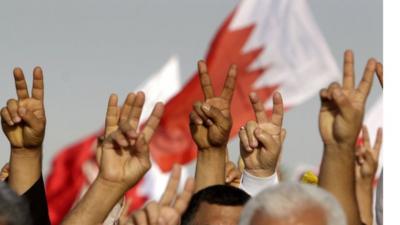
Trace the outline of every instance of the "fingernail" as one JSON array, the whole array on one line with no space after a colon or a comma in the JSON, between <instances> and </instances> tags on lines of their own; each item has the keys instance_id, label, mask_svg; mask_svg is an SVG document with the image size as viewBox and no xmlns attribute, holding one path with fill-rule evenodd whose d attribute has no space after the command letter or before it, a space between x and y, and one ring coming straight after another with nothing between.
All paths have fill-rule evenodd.
<instances>
[{"instance_id":1,"label":"fingernail","mask_svg":"<svg viewBox=\"0 0 400 225\"><path fill-rule=\"evenodd\" d=\"M206 122L207 125L209 126L213 125L213 122L209 119L207 119Z\"/></svg>"},{"instance_id":2,"label":"fingernail","mask_svg":"<svg viewBox=\"0 0 400 225\"><path fill-rule=\"evenodd\" d=\"M339 89L335 89L333 92L333 94L337 97L339 97L341 95L341 91L340 93Z\"/></svg>"},{"instance_id":3,"label":"fingernail","mask_svg":"<svg viewBox=\"0 0 400 225\"><path fill-rule=\"evenodd\" d=\"M203 123L202 119L196 119L196 123L199 125L202 125Z\"/></svg>"},{"instance_id":4,"label":"fingernail","mask_svg":"<svg viewBox=\"0 0 400 225\"><path fill-rule=\"evenodd\" d=\"M250 152L251 150L252 152L252 148L250 147L245 148L248 149L246 150Z\"/></svg>"},{"instance_id":5,"label":"fingernail","mask_svg":"<svg viewBox=\"0 0 400 225\"><path fill-rule=\"evenodd\" d=\"M20 109L19 107L19 112L20 116L24 116L26 112L26 109L22 107Z\"/></svg>"},{"instance_id":6,"label":"fingernail","mask_svg":"<svg viewBox=\"0 0 400 225\"><path fill-rule=\"evenodd\" d=\"M257 96L255 92L251 92L250 95L251 98L256 98Z\"/></svg>"},{"instance_id":7,"label":"fingernail","mask_svg":"<svg viewBox=\"0 0 400 225\"><path fill-rule=\"evenodd\" d=\"M12 126L14 125L14 122L11 120L9 120L8 123L11 127Z\"/></svg>"},{"instance_id":8,"label":"fingernail","mask_svg":"<svg viewBox=\"0 0 400 225\"><path fill-rule=\"evenodd\" d=\"M130 138L137 138L138 136L137 132L134 130L130 130L132 131L128 131L127 134L128 134Z\"/></svg>"},{"instance_id":9,"label":"fingernail","mask_svg":"<svg viewBox=\"0 0 400 225\"><path fill-rule=\"evenodd\" d=\"M17 116L13 118L13 119L15 123L19 123L21 120L21 118Z\"/></svg>"},{"instance_id":10,"label":"fingernail","mask_svg":"<svg viewBox=\"0 0 400 225\"><path fill-rule=\"evenodd\" d=\"M207 111L211 110L210 109L210 105L207 104L203 104L202 108Z\"/></svg>"}]
</instances>

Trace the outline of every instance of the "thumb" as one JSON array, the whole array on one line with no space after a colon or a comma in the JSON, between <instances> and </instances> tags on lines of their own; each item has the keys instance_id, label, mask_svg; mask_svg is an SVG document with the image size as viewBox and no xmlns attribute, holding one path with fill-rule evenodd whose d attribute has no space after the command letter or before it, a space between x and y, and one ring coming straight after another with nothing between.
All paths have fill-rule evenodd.
<instances>
[{"instance_id":1,"label":"thumb","mask_svg":"<svg viewBox=\"0 0 400 225\"><path fill-rule=\"evenodd\" d=\"M229 125L226 119L219 109L215 108L215 107L208 104L203 104L202 106L202 110L207 117L211 118L211 119L216 125L226 129L230 128L229 127Z\"/></svg>"},{"instance_id":2,"label":"thumb","mask_svg":"<svg viewBox=\"0 0 400 225\"><path fill-rule=\"evenodd\" d=\"M35 130L41 130L44 128L44 124L34 115L32 111L29 110L24 107L19 107L18 112L19 116L21 117L24 122L28 124L28 126Z\"/></svg>"}]
</instances>

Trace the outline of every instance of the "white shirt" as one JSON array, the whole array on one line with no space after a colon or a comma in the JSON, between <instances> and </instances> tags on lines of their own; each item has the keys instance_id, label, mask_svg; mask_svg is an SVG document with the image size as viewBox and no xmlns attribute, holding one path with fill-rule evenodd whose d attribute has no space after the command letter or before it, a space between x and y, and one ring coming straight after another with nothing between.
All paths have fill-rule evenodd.
<instances>
[{"instance_id":1,"label":"white shirt","mask_svg":"<svg viewBox=\"0 0 400 225\"><path fill-rule=\"evenodd\" d=\"M279 180L276 172L272 175L268 177L259 177L252 175L248 172L244 170L241 178L239 188L243 190L253 197L263 190L279 183Z\"/></svg>"}]
</instances>

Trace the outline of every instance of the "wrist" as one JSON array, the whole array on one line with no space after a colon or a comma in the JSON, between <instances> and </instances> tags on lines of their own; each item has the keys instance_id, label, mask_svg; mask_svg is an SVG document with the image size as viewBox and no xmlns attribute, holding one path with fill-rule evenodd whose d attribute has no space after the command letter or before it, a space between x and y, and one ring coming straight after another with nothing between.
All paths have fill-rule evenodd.
<instances>
[{"instance_id":1,"label":"wrist","mask_svg":"<svg viewBox=\"0 0 400 225\"><path fill-rule=\"evenodd\" d=\"M42 155L43 147L41 146L34 147L30 148L22 147L17 147L11 146L11 153L13 156L20 157L28 157L26 158L41 157Z\"/></svg>"},{"instance_id":2,"label":"wrist","mask_svg":"<svg viewBox=\"0 0 400 225\"><path fill-rule=\"evenodd\" d=\"M275 169L250 169L246 167L245 166L245 171L253 176L258 177L269 177L273 175L274 173L275 175Z\"/></svg>"},{"instance_id":3,"label":"wrist","mask_svg":"<svg viewBox=\"0 0 400 225\"><path fill-rule=\"evenodd\" d=\"M357 178L356 181L356 186L361 189L364 190L368 191L369 190L373 190L373 177L369 178Z\"/></svg>"},{"instance_id":4,"label":"wrist","mask_svg":"<svg viewBox=\"0 0 400 225\"><path fill-rule=\"evenodd\" d=\"M93 184L93 186L96 186L99 191L109 194L112 193L117 193L122 195L129 189L128 185L127 185L122 182L118 182L109 180L102 177L100 173L99 175L95 180Z\"/></svg>"},{"instance_id":5,"label":"wrist","mask_svg":"<svg viewBox=\"0 0 400 225\"><path fill-rule=\"evenodd\" d=\"M227 147L225 146L221 147L217 147L209 146L211 147L203 148L199 148L198 150L198 154L201 155L207 156L210 155L214 155L212 156L218 155L225 156L226 154Z\"/></svg>"},{"instance_id":6,"label":"wrist","mask_svg":"<svg viewBox=\"0 0 400 225\"><path fill-rule=\"evenodd\" d=\"M344 149L354 149L355 145L356 147L356 142L354 141L350 141L352 142L345 142L329 143L324 143L325 150L326 149L335 149L339 150Z\"/></svg>"},{"instance_id":7,"label":"wrist","mask_svg":"<svg viewBox=\"0 0 400 225\"><path fill-rule=\"evenodd\" d=\"M354 164L355 158L355 147L351 145L345 144L337 144L333 145L324 145L324 155L332 159L332 160L336 159L340 161L342 163L347 163Z\"/></svg>"}]
</instances>

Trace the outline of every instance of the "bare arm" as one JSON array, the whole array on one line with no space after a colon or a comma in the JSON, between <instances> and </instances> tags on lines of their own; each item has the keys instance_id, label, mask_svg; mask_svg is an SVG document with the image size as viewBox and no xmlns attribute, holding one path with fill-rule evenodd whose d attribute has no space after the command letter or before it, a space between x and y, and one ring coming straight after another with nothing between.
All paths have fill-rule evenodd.
<instances>
[{"instance_id":1,"label":"bare arm","mask_svg":"<svg viewBox=\"0 0 400 225\"><path fill-rule=\"evenodd\" d=\"M227 146L232 125L230 106L234 91L236 80L236 66L230 66L223 90L220 96L215 96L211 81L207 71L207 66L202 60L198 64L199 74L203 92L205 97L205 102L196 102L190 115L190 125L192 137L198 148L198 153L195 176L196 192L208 186L219 184L225 184L225 166Z\"/></svg>"},{"instance_id":2,"label":"bare arm","mask_svg":"<svg viewBox=\"0 0 400 225\"><path fill-rule=\"evenodd\" d=\"M8 181L11 188L17 193L21 195L27 191L40 178L42 170L42 148L45 130L46 119L44 109L44 93L43 74L41 68L36 67L33 72L33 86L31 95L29 95L27 86L23 72L20 68L14 69L14 76L17 95L19 99L11 99L7 101L7 106L1 109L2 127L10 143L11 149L9 168L10 172Z\"/></svg>"},{"instance_id":3,"label":"bare arm","mask_svg":"<svg viewBox=\"0 0 400 225\"><path fill-rule=\"evenodd\" d=\"M100 156L100 170L97 178L84 197L71 212L63 222L64 225L79 224L91 224L96 225L103 222L111 210L122 197L124 193L137 183L141 179L151 166L149 155L149 148L148 144L155 130L158 126L163 110L163 104L157 103L145 127L141 132L137 132L138 123L144 102L144 94L140 92L137 94L129 94L121 110L118 107L118 99L116 95L111 95L108 105L105 130L105 138L102 144L102 148Z\"/></svg>"},{"instance_id":4,"label":"bare arm","mask_svg":"<svg viewBox=\"0 0 400 225\"><path fill-rule=\"evenodd\" d=\"M362 124L365 108L366 101L370 91L376 66L376 61L372 59L369 60L364 72L362 80L357 88L354 87L354 60L352 51L346 51L344 58L344 67L343 86L337 83L333 83L326 89L321 90L320 94L321 98L321 106L319 118L319 126L321 135L324 145L324 151L320 171L319 185L332 193L338 200L341 204L347 216L348 224L351 225L361 224L356 197L355 178L355 144Z\"/></svg>"},{"instance_id":5,"label":"bare arm","mask_svg":"<svg viewBox=\"0 0 400 225\"><path fill-rule=\"evenodd\" d=\"M356 167L356 191L359 210L362 222L367 225L373 225L373 183L378 166L379 156L380 151L382 142L382 128L378 129L376 137L376 141L373 147L371 146L367 127L363 127L363 132L362 134L363 142L357 149L356 156L357 154L357 159L355 163Z\"/></svg>"}]
</instances>

